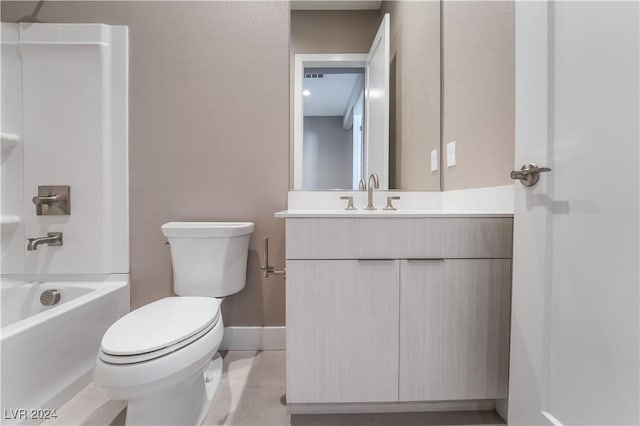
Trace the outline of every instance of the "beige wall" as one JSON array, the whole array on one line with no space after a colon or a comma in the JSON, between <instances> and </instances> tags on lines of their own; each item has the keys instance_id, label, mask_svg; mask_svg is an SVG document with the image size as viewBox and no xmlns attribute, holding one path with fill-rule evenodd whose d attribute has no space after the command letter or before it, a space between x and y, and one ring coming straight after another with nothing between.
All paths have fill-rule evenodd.
<instances>
[{"instance_id":1,"label":"beige wall","mask_svg":"<svg viewBox=\"0 0 640 426\"><path fill-rule=\"evenodd\" d=\"M273 263L279 269L284 263L283 222L273 218L273 213L286 207L286 193L288 188L289 68L289 5L285 2L92 2L46 2L37 18L44 22L96 22L128 25L130 33L130 149L130 204L132 305L137 307L172 293L170 257L160 230L160 224L173 220L250 220L256 223L251 245L247 287L239 294L229 297L223 306L226 325L284 325L284 283L281 277L262 279L258 272L263 236L272 236ZM2 2L2 21L14 21L32 12L36 2Z\"/></svg>"},{"instance_id":2,"label":"beige wall","mask_svg":"<svg viewBox=\"0 0 640 426\"><path fill-rule=\"evenodd\" d=\"M440 88L440 2L384 1L382 5L381 14L390 13L391 21L391 76L390 89L391 93L390 114L390 173L392 181L390 188L419 191L440 191L440 172L430 172L430 154L432 150L440 148Z\"/></svg>"},{"instance_id":3,"label":"beige wall","mask_svg":"<svg viewBox=\"0 0 640 426\"><path fill-rule=\"evenodd\" d=\"M370 47L380 22L379 10L365 10L363 11L291 11L291 56L300 53L368 53Z\"/></svg>"},{"instance_id":4,"label":"beige wall","mask_svg":"<svg viewBox=\"0 0 640 426\"><path fill-rule=\"evenodd\" d=\"M451 190L512 184L508 174L514 164L515 132L515 28L514 2L460 2L448 1L443 3L443 111L443 146L455 139L457 150L457 166L443 169L443 190Z\"/></svg>"}]
</instances>

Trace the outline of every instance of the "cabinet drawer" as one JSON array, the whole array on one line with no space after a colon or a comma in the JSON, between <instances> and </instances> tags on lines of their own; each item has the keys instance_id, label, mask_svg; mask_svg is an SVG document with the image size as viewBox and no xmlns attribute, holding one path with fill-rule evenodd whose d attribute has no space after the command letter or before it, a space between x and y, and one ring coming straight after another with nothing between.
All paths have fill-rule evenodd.
<instances>
[{"instance_id":1,"label":"cabinet drawer","mask_svg":"<svg viewBox=\"0 0 640 426\"><path fill-rule=\"evenodd\" d=\"M512 248L512 230L513 220L509 218L292 218L286 220L286 259L327 259L408 258L511 258Z\"/></svg>"}]
</instances>

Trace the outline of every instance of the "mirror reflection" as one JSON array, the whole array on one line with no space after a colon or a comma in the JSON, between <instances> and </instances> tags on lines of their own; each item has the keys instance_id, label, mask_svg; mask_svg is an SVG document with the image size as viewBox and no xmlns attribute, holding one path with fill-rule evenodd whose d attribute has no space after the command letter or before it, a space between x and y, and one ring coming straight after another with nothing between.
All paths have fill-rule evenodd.
<instances>
[{"instance_id":1,"label":"mirror reflection","mask_svg":"<svg viewBox=\"0 0 640 426\"><path fill-rule=\"evenodd\" d=\"M293 10L291 14L291 58L292 128L291 185L293 190L356 190L360 179L367 180L371 173L378 174L381 190L440 191L441 116L440 109L440 7L438 2L406 2L382 1L375 10ZM364 86L362 107L357 103L354 82L350 80L340 92L321 85L335 79L353 79L357 68L361 70ZM335 103L334 110L317 112L315 99ZM350 75L339 76L347 68Z\"/></svg>"},{"instance_id":2,"label":"mirror reflection","mask_svg":"<svg viewBox=\"0 0 640 426\"><path fill-rule=\"evenodd\" d=\"M364 109L365 69L361 67L351 68L305 68L302 90L303 104L303 190L341 189L357 189L359 182L364 176L363 162L364 146Z\"/></svg>"}]
</instances>

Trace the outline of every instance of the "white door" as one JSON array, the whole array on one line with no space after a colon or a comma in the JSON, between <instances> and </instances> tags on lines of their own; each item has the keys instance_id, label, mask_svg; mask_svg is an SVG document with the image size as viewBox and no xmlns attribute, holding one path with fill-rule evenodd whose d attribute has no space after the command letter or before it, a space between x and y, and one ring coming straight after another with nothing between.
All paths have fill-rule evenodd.
<instances>
[{"instance_id":1,"label":"white door","mask_svg":"<svg viewBox=\"0 0 640 426\"><path fill-rule=\"evenodd\" d=\"M362 158L364 137L363 136L364 132L363 125L363 114L354 114L352 128L352 144L353 154L352 160L353 164L352 175L352 189L357 190L359 187L360 180L364 177L362 167L363 163ZM363 96L361 93L360 100L361 98L360 105L363 106L362 100Z\"/></svg>"},{"instance_id":2,"label":"white door","mask_svg":"<svg viewBox=\"0 0 640 426\"><path fill-rule=\"evenodd\" d=\"M517 2L516 10L516 165L533 162L553 170L541 175L537 185L527 188L516 182L510 382L508 424L547 425L616 425L640 423L639 362L639 240L640 223L639 200L639 36L640 6L638 2Z\"/></svg>"},{"instance_id":3,"label":"white door","mask_svg":"<svg viewBox=\"0 0 640 426\"><path fill-rule=\"evenodd\" d=\"M389 149L389 85L390 43L390 14L385 15L370 49L367 60L366 75L366 108L366 118L365 122L366 130L366 139L365 155L366 159L365 180L371 173L376 173L379 178L380 189L388 189Z\"/></svg>"}]
</instances>

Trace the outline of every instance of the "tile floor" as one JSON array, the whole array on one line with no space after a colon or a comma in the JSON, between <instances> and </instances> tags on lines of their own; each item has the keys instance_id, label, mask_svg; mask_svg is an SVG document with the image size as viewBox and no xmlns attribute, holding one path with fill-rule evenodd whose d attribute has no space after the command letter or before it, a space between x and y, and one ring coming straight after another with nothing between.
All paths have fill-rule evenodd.
<instances>
[{"instance_id":1,"label":"tile floor","mask_svg":"<svg viewBox=\"0 0 640 426\"><path fill-rule=\"evenodd\" d=\"M224 370L222 379L211 409L203 424L209 426L390 426L411 426L480 425L491 426L504 425L502 419L494 412L487 411L477 412L448 412L426 413L314 415L288 415L284 401L285 391L285 351L254 352L250 351L231 351L224 354ZM42 425L82 425L117 426L124 425L125 413L125 403L118 401L110 401L97 386L92 383L58 411L58 418L53 421L47 421Z\"/></svg>"}]
</instances>

